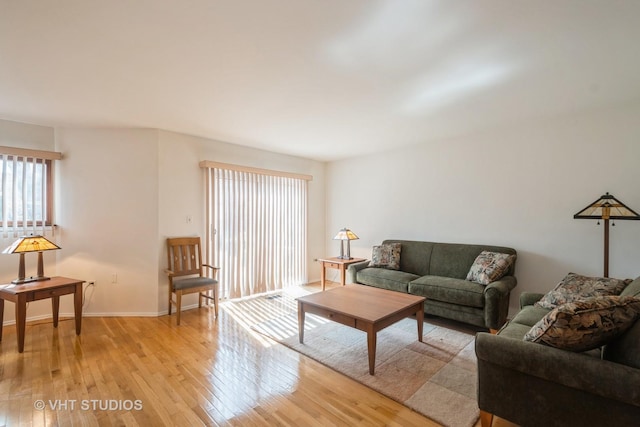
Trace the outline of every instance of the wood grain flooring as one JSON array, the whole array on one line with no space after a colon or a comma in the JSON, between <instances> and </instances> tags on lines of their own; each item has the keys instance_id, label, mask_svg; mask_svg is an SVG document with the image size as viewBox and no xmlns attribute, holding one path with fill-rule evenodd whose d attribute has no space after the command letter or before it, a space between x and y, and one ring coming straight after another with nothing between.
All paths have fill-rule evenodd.
<instances>
[{"instance_id":1,"label":"wood grain flooring","mask_svg":"<svg viewBox=\"0 0 640 427\"><path fill-rule=\"evenodd\" d=\"M438 424L360 384L296 352L258 336L249 330L241 314L221 309L219 319L214 318L212 306L184 311L181 326L175 326L175 315L155 318L111 317L87 317L83 319L82 336L76 337L73 319L62 320L55 330L50 320L27 324L24 354L18 353L14 325L6 326L0 348L0 426L161 426L194 426L198 425L225 426L356 426L434 426Z\"/></svg>"}]
</instances>

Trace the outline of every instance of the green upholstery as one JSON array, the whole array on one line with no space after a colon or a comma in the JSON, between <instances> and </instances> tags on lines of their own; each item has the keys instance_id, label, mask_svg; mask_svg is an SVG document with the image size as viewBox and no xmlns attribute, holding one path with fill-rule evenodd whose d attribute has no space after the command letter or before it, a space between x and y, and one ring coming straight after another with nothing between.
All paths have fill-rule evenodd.
<instances>
[{"instance_id":1,"label":"green upholstery","mask_svg":"<svg viewBox=\"0 0 640 427\"><path fill-rule=\"evenodd\" d=\"M521 309L527 306L532 305L539 300L545 295L540 293L525 292L521 292L519 300Z\"/></svg>"},{"instance_id":2,"label":"green upholstery","mask_svg":"<svg viewBox=\"0 0 640 427\"><path fill-rule=\"evenodd\" d=\"M497 329L505 323L508 312L510 291L516 286L515 263L511 265L506 275L501 279L485 286L465 280L469 271L477 256L483 251L499 252L516 255L516 251L511 248L496 246L443 243L401 240L384 240L382 244L401 243L400 267L398 271L369 267L367 262L353 264L348 267L347 274L350 282L369 285L427 297L425 304L425 313L455 320L490 329Z\"/></svg>"},{"instance_id":3,"label":"green upholstery","mask_svg":"<svg viewBox=\"0 0 640 427\"><path fill-rule=\"evenodd\" d=\"M631 296L640 297L640 276L633 281L622 291L620 295L623 296Z\"/></svg>"},{"instance_id":4,"label":"green upholstery","mask_svg":"<svg viewBox=\"0 0 640 427\"><path fill-rule=\"evenodd\" d=\"M549 310L532 306L543 295L529 293L521 297L522 310L495 335L480 332L476 338L476 352L478 368L478 405L480 409L520 425L569 426L614 426L638 425L640 418L640 326L640 320L630 329L605 347L602 359L600 349L581 353L573 352L523 340L524 336L536 322L547 314ZM626 287L622 295L640 295L640 276Z\"/></svg>"},{"instance_id":5,"label":"green upholstery","mask_svg":"<svg viewBox=\"0 0 640 427\"><path fill-rule=\"evenodd\" d=\"M410 241L404 240L384 240L382 244L395 243L401 243L400 268L399 270L421 276L430 274L429 269L431 256L435 243L429 242Z\"/></svg>"},{"instance_id":6,"label":"green upholstery","mask_svg":"<svg viewBox=\"0 0 640 427\"><path fill-rule=\"evenodd\" d=\"M544 308L536 307L530 305L521 309L521 310L514 318L511 322L514 324L521 324L526 326L530 328L534 325L548 313L549 313L549 310Z\"/></svg>"},{"instance_id":7,"label":"green upholstery","mask_svg":"<svg viewBox=\"0 0 640 427\"><path fill-rule=\"evenodd\" d=\"M453 303L465 306L481 308L484 307L484 294L485 286L472 282L461 279L455 278L436 276L423 276L412 281L409 285L409 293L426 297L432 301L439 301Z\"/></svg>"},{"instance_id":8,"label":"green upholstery","mask_svg":"<svg viewBox=\"0 0 640 427\"><path fill-rule=\"evenodd\" d=\"M465 279L476 257L483 251L497 252L516 255L516 251L510 248L495 246L488 246L460 244L438 243L434 247L430 260L429 275L448 277L461 279ZM505 276L513 276L515 269L515 264L512 264Z\"/></svg>"},{"instance_id":9,"label":"green upholstery","mask_svg":"<svg viewBox=\"0 0 640 427\"><path fill-rule=\"evenodd\" d=\"M409 282L419 277L417 275L401 271L384 269L382 268L365 268L359 271L358 276L359 283L380 288L407 293Z\"/></svg>"},{"instance_id":10,"label":"green upholstery","mask_svg":"<svg viewBox=\"0 0 640 427\"><path fill-rule=\"evenodd\" d=\"M640 382L640 370L580 353L575 353L517 339L484 333L478 333L476 339L476 354L478 361L478 406L482 410L523 426L637 426L640 419L640 391L637 386Z\"/></svg>"},{"instance_id":11,"label":"green upholstery","mask_svg":"<svg viewBox=\"0 0 640 427\"><path fill-rule=\"evenodd\" d=\"M613 342L605 346L604 353L604 359L634 367L640 369L640 321L636 321L636 323L619 338Z\"/></svg>"},{"instance_id":12,"label":"green upholstery","mask_svg":"<svg viewBox=\"0 0 640 427\"><path fill-rule=\"evenodd\" d=\"M608 360L634 367L640 369L640 321L636 321L634 325L619 338L605 347L604 352L604 358ZM625 288L620 296L629 296L640 297L640 277L638 277Z\"/></svg>"}]
</instances>

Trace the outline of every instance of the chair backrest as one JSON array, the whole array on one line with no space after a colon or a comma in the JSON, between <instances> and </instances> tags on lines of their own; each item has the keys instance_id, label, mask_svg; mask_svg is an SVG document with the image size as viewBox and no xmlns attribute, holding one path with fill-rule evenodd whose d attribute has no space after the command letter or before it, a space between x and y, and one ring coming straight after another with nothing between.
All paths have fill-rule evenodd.
<instances>
[{"instance_id":1,"label":"chair backrest","mask_svg":"<svg viewBox=\"0 0 640 427\"><path fill-rule=\"evenodd\" d=\"M200 237L180 237L176 238L167 238L168 262L168 268L173 272L173 276L202 275L202 262Z\"/></svg>"}]
</instances>

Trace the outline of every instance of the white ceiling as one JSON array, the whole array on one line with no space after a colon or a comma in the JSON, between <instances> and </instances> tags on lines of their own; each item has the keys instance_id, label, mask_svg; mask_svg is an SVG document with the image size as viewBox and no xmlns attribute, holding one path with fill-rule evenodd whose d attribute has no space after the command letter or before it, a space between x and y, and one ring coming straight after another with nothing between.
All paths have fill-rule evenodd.
<instances>
[{"instance_id":1,"label":"white ceiling","mask_svg":"<svg viewBox=\"0 0 640 427\"><path fill-rule=\"evenodd\" d=\"M467 0L133 0L0 0L0 119L54 126L145 127L164 129L319 160L332 160L484 130L492 127L631 102L640 99L640 0Z\"/></svg>"}]
</instances>

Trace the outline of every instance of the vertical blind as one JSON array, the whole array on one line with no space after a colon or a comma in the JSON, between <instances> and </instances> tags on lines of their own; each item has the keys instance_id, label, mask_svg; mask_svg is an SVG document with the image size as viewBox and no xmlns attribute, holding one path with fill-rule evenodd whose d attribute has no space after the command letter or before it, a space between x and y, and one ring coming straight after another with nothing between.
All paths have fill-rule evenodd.
<instances>
[{"instance_id":1,"label":"vertical blind","mask_svg":"<svg viewBox=\"0 0 640 427\"><path fill-rule=\"evenodd\" d=\"M207 263L221 268L218 274L220 285L220 298L234 298L281 289L293 285L305 283L307 279L307 179L268 174L261 170L257 172L219 167L206 168L206 194L208 233L209 242L205 247Z\"/></svg>"},{"instance_id":2,"label":"vertical blind","mask_svg":"<svg viewBox=\"0 0 640 427\"><path fill-rule=\"evenodd\" d=\"M53 194L52 175L53 160L61 158L60 153L21 149L6 147L0 147L0 229L3 237L15 237L20 235L37 234L43 235L52 230Z\"/></svg>"}]
</instances>

